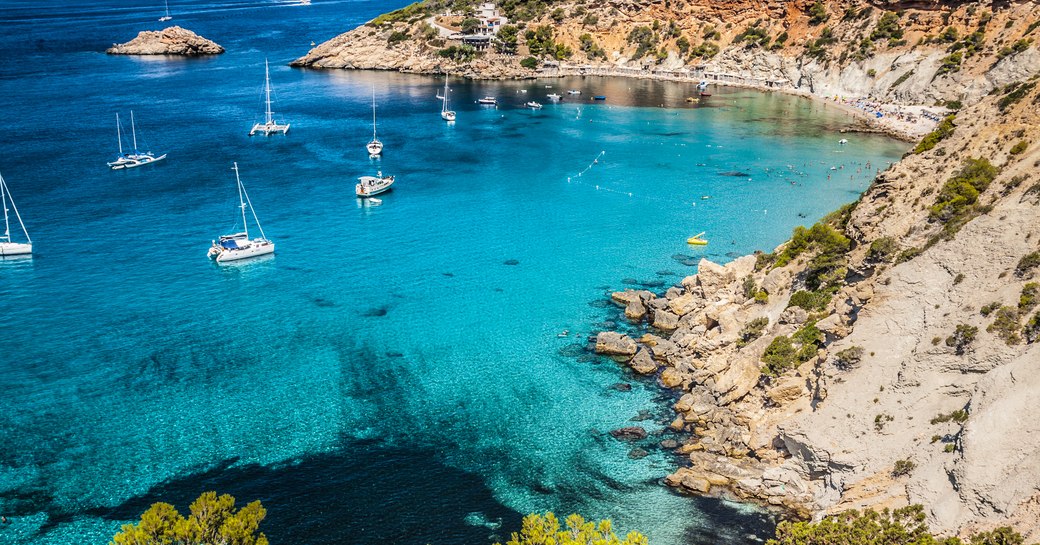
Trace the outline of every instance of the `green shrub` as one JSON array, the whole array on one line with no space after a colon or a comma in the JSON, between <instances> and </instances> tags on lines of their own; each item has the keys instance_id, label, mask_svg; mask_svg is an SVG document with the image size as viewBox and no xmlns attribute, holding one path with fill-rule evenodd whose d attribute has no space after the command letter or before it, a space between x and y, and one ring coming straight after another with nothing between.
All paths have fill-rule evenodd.
<instances>
[{"instance_id":1,"label":"green shrub","mask_svg":"<svg viewBox=\"0 0 1040 545\"><path fill-rule=\"evenodd\" d=\"M1029 319L1023 327L1023 336L1027 343L1033 343L1040 339L1040 312L1038 312Z\"/></svg>"},{"instance_id":2,"label":"green shrub","mask_svg":"<svg viewBox=\"0 0 1040 545\"><path fill-rule=\"evenodd\" d=\"M1012 307L1004 306L996 311L994 321L991 325L987 327L987 331L996 335L1003 340L1008 345L1015 345L1021 342L1020 332L1021 328L1019 321L1020 317L1017 309Z\"/></svg>"},{"instance_id":3,"label":"green shrub","mask_svg":"<svg viewBox=\"0 0 1040 545\"><path fill-rule=\"evenodd\" d=\"M1016 266L1015 271L1016 276L1023 278L1030 274L1035 269L1040 265L1040 251L1036 251L1022 257Z\"/></svg>"},{"instance_id":4,"label":"green shrub","mask_svg":"<svg viewBox=\"0 0 1040 545\"><path fill-rule=\"evenodd\" d=\"M960 324L955 327L955 332L944 340L946 345L955 349L955 354L960 355L964 354L966 350L976 338L979 328L965 324Z\"/></svg>"},{"instance_id":5,"label":"green shrub","mask_svg":"<svg viewBox=\"0 0 1040 545\"><path fill-rule=\"evenodd\" d=\"M754 296L754 301L758 304L764 304L768 303L769 298L768 294L764 289L760 289Z\"/></svg>"},{"instance_id":6,"label":"green shrub","mask_svg":"<svg viewBox=\"0 0 1040 545\"><path fill-rule=\"evenodd\" d=\"M473 59L477 54L477 50L472 46L464 44L460 45L453 45L438 51L438 55L458 62L467 62Z\"/></svg>"},{"instance_id":7,"label":"green shrub","mask_svg":"<svg viewBox=\"0 0 1040 545\"><path fill-rule=\"evenodd\" d=\"M556 516L551 511L544 514L529 514L523 518L520 533L513 532L505 545L543 545L547 544L566 545L648 545L648 538L637 532L630 532L622 539L615 534L611 520L587 521L579 515L573 514L567 517L562 528Z\"/></svg>"},{"instance_id":8,"label":"green shrub","mask_svg":"<svg viewBox=\"0 0 1040 545\"><path fill-rule=\"evenodd\" d=\"M897 477L909 475L916 467L915 463L908 459L902 459L895 462L892 472L892 477Z\"/></svg>"},{"instance_id":9,"label":"green shrub","mask_svg":"<svg viewBox=\"0 0 1040 545\"><path fill-rule=\"evenodd\" d=\"M533 29L529 29L525 32L524 36L527 45L532 56L538 57L548 55L554 55L557 49L557 45L554 40L554 30L552 26L548 25L541 25Z\"/></svg>"},{"instance_id":10,"label":"green shrub","mask_svg":"<svg viewBox=\"0 0 1040 545\"><path fill-rule=\"evenodd\" d=\"M173 505L161 502L152 504L142 515L138 524L124 524L111 541L111 545L144 545L214 543L242 545L268 545L267 537L257 529L268 513L259 500L250 503L235 510L235 497L225 494L219 496L214 492L204 492L190 506L190 515L184 518Z\"/></svg>"},{"instance_id":11,"label":"green shrub","mask_svg":"<svg viewBox=\"0 0 1040 545\"><path fill-rule=\"evenodd\" d=\"M900 75L890 86L889 91L897 87L903 83L912 76L916 71L912 69Z\"/></svg>"},{"instance_id":12,"label":"green shrub","mask_svg":"<svg viewBox=\"0 0 1040 545\"><path fill-rule=\"evenodd\" d=\"M965 409L959 409L947 414L940 414L930 420L931 425L949 422L955 422L961 424L967 421L969 415Z\"/></svg>"},{"instance_id":13,"label":"green shrub","mask_svg":"<svg viewBox=\"0 0 1040 545\"><path fill-rule=\"evenodd\" d=\"M827 292L812 292L804 290L800 290L792 294L787 307L799 307L808 311L821 311L825 309L827 305L833 297L833 293Z\"/></svg>"},{"instance_id":14,"label":"green shrub","mask_svg":"<svg viewBox=\"0 0 1040 545\"><path fill-rule=\"evenodd\" d=\"M985 317L987 317L994 311L1001 307L1001 304L998 302L992 302L980 308L980 314Z\"/></svg>"},{"instance_id":15,"label":"green shrub","mask_svg":"<svg viewBox=\"0 0 1040 545\"><path fill-rule=\"evenodd\" d=\"M960 52L954 52L942 59L940 66L936 73L936 77L955 72L960 71L960 66L963 59L963 54Z\"/></svg>"},{"instance_id":16,"label":"green shrub","mask_svg":"<svg viewBox=\"0 0 1040 545\"><path fill-rule=\"evenodd\" d=\"M954 443L949 443L945 445L944 450L945 453L950 453L954 452L956 448Z\"/></svg>"},{"instance_id":17,"label":"green shrub","mask_svg":"<svg viewBox=\"0 0 1040 545\"><path fill-rule=\"evenodd\" d=\"M777 376L788 370L811 359L816 355L819 347L824 342L824 336L815 326L815 322L809 322L789 337L781 335L775 338L765 350L761 359L766 365L762 368L763 373L769 376Z\"/></svg>"},{"instance_id":18,"label":"green shrub","mask_svg":"<svg viewBox=\"0 0 1040 545\"><path fill-rule=\"evenodd\" d=\"M777 257L773 267L783 267L807 251L813 251L817 254L812 258L804 273L807 287L814 291L835 286L842 280L846 271L844 266L845 256L851 245L850 240L826 222L820 222L807 229L801 226L795 228L791 239Z\"/></svg>"},{"instance_id":19,"label":"green shrub","mask_svg":"<svg viewBox=\"0 0 1040 545\"><path fill-rule=\"evenodd\" d=\"M1028 142L1025 140L1021 140L1012 147L1009 151L1010 155L1017 155L1022 153L1026 150L1028 146Z\"/></svg>"},{"instance_id":20,"label":"green shrub","mask_svg":"<svg viewBox=\"0 0 1040 545\"><path fill-rule=\"evenodd\" d=\"M919 248L909 248L903 251L898 254L894 263L899 264L908 261L916 257L921 254L923 250Z\"/></svg>"},{"instance_id":21,"label":"green shrub","mask_svg":"<svg viewBox=\"0 0 1040 545\"><path fill-rule=\"evenodd\" d=\"M864 349L859 346L853 346L837 352L834 356L833 361L834 365L840 369L847 369L855 366L862 360Z\"/></svg>"},{"instance_id":22,"label":"green shrub","mask_svg":"<svg viewBox=\"0 0 1040 545\"><path fill-rule=\"evenodd\" d=\"M901 39L903 35L903 30L899 24L899 15L894 12L885 12L879 19L877 24L869 38L874 41L882 40Z\"/></svg>"},{"instance_id":23,"label":"green shrub","mask_svg":"<svg viewBox=\"0 0 1040 545\"><path fill-rule=\"evenodd\" d=\"M822 2L818 0L808 8L809 21L810 26L816 26L825 22L830 18Z\"/></svg>"},{"instance_id":24,"label":"green shrub","mask_svg":"<svg viewBox=\"0 0 1040 545\"><path fill-rule=\"evenodd\" d=\"M644 26L635 26L629 33L626 39L629 44L634 44L638 47L632 57L634 59L642 58L648 53L656 49L657 38L654 32L650 27Z\"/></svg>"},{"instance_id":25,"label":"green shrub","mask_svg":"<svg viewBox=\"0 0 1040 545\"><path fill-rule=\"evenodd\" d=\"M769 324L769 319L765 317L761 317L750 321L745 324L740 333L737 343L736 343L738 347L743 347L762 336L765 329Z\"/></svg>"},{"instance_id":26,"label":"green shrub","mask_svg":"<svg viewBox=\"0 0 1040 545\"><path fill-rule=\"evenodd\" d=\"M879 432L883 430L885 425L889 422L894 421L894 417L890 415L882 413L875 416L874 423L875 430Z\"/></svg>"},{"instance_id":27,"label":"green shrub","mask_svg":"<svg viewBox=\"0 0 1040 545\"><path fill-rule=\"evenodd\" d=\"M719 53L720 49L719 45L717 43L709 41L704 41L690 52L691 57L698 57L704 59L711 59Z\"/></svg>"},{"instance_id":28,"label":"green shrub","mask_svg":"<svg viewBox=\"0 0 1040 545\"><path fill-rule=\"evenodd\" d=\"M954 121L957 117L952 114L947 116L939 123L934 131L925 136L919 144L914 148L913 153L918 154L933 149L938 143L954 133L955 128Z\"/></svg>"},{"instance_id":29,"label":"green shrub","mask_svg":"<svg viewBox=\"0 0 1040 545\"><path fill-rule=\"evenodd\" d=\"M466 17L461 21L460 28L461 33L468 35L476 33L480 29L481 23L479 19L472 17Z\"/></svg>"},{"instance_id":30,"label":"green shrub","mask_svg":"<svg viewBox=\"0 0 1040 545\"><path fill-rule=\"evenodd\" d=\"M529 69L536 69L539 64L538 60L530 56L525 58L520 61L520 65L524 68Z\"/></svg>"},{"instance_id":31,"label":"green shrub","mask_svg":"<svg viewBox=\"0 0 1040 545\"><path fill-rule=\"evenodd\" d=\"M959 273L954 277L953 281L953 285L957 285L961 283L964 280L965 276L963 273Z\"/></svg>"},{"instance_id":32,"label":"green shrub","mask_svg":"<svg viewBox=\"0 0 1040 545\"><path fill-rule=\"evenodd\" d=\"M404 41L408 40L409 36L407 33L399 31L393 31L389 36L387 40L389 45L392 45Z\"/></svg>"},{"instance_id":33,"label":"green shrub","mask_svg":"<svg viewBox=\"0 0 1040 545\"><path fill-rule=\"evenodd\" d=\"M945 107L951 110L960 110L963 106L962 102L957 100L951 100L945 102Z\"/></svg>"},{"instance_id":34,"label":"green shrub","mask_svg":"<svg viewBox=\"0 0 1040 545\"><path fill-rule=\"evenodd\" d=\"M1005 94L998 102L998 107L1002 113L1011 106L1018 102L1023 98L1036 86L1036 81L1023 84L1009 84L1005 89Z\"/></svg>"},{"instance_id":35,"label":"green shrub","mask_svg":"<svg viewBox=\"0 0 1040 545\"><path fill-rule=\"evenodd\" d=\"M868 69L867 74L867 76L872 78L876 77L877 73L875 69Z\"/></svg>"},{"instance_id":36,"label":"green shrub","mask_svg":"<svg viewBox=\"0 0 1040 545\"><path fill-rule=\"evenodd\" d=\"M367 25L377 27L398 22L411 22L429 14L429 6L424 2L416 2L399 9L385 14L379 15Z\"/></svg>"},{"instance_id":37,"label":"green shrub","mask_svg":"<svg viewBox=\"0 0 1040 545\"><path fill-rule=\"evenodd\" d=\"M1018 305L1019 312L1025 313L1033 309L1040 301L1038 301L1038 296L1040 296L1040 284L1035 282L1031 282L1023 286Z\"/></svg>"},{"instance_id":38,"label":"green shrub","mask_svg":"<svg viewBox=\"0 0 1040 545\"><path fill-rule=\"evenodd\" d=\"M586 15L582 21L582 26L593 26L597 25L599 20L598 16L590 13L591 14Z\"/></svg>"},{"instance_id":39,"label":"green shrub","mask_svg":"<svg viewBox=\"0 0 1040 545\"><path fill-rule=\"evenodd\" d=\"M985 191L999 173L999 169L993 165L985 158L968 159L957 173L945 183L939 194L935 203L930 209L930 220L955 224L954 231L973 217L976 211L974 207L980 194Z\"/></svg>"},{"instance_id":40,"label":"green shrub","mask_svg":"<svg viewBox=\"0 0 1040 545\"><path fill-rule=\"evenodd\" d=\"M746 299L753 299L758 290L757 285L753 276L749 275L744 278L742 285L742 291Z\"/></svg>"},{"instance_id":41,"label":"green shrub","mask_svg":"<svg viewBox=\"0 0 1040 545\"><path fill-rule=\"evenodd\" d=\"M874 240L871 244L866 258L873 263L878 263L888 261L898 250L899 246L894 238L885 236Z\"/></svg>"},{"instance_id":42,"label":"green shrub","mask_svg":"<svg viewBox=\"0 0 1040 545\"><path fill-rule=\"evenodd\" d=\"M733 43L746 43L748 47L764 47L768 45L770 39L766 30L756 25L747 28L742 32L736 35L733 39Z\"/></svg>"}]
</instances>

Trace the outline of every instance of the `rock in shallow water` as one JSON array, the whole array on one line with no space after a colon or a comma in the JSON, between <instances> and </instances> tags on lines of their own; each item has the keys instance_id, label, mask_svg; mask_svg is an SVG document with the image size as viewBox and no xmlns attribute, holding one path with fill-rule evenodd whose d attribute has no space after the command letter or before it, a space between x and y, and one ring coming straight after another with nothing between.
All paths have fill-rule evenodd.
<instances>
[{"instance_id":1,"label":"rock in shallow water","mask_svg":"<svg viewBox=\"0 0 1040 545\"><path fill-rule=\"evenodd\" d=\"M135 39L123 44L114 44L105 53L116 55L172 55L191 56L214 55L224 53L225 49L212 41L202 37L191 31L178 26L174 26L158 31L141 31Z\"/></svg>"},{"instance_id":2,"label":"rock in shallow water","mask_svg":"<svg viewBox=\"0 0 1040 545\"><path fill-rule=\"evenodd\" d=\"M634 441L644 439L647 437L647 433L644 428L637 426L630 426L628 427L624 427L610 431L611 436L621 441Z\"/></svg>"}]
</instances>

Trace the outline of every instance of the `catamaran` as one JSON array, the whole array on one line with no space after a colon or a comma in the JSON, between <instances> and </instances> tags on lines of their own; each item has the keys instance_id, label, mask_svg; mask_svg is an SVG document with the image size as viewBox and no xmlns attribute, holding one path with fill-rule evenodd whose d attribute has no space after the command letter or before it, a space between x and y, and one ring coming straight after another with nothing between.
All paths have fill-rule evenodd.
<instances>
[{"instance_id":1,"label":"catamaran","mask_svg":"<svg viewBox=\"0 0 1040 545\"><path fill-rule=\"evenodd\" d=\"M446 121L453 122L456 118L456 113L453 111L448 109L448 95L449 91L447 74L445 77L445 84L443 96L439 97L442 99L442 106L441 117Z\"/></svg>"},{"instance_id":2,"label":"catamaran","mask_svg":"<svg viewBox=\"0 0 1040 545\"><path fill-rule=\"evenodd\" d=\"M372 141L368 143L366 147L369 154L373 157L380 155L383 149L383 144L376 138L376 112L374 91L373 89L372 100L373 124L373 137Z\"/></svg>"},{"instance_id":3,"label":"catamaran","mask_svg":"<svg viewBox=\"0 0 1040 545\"><path fill-rule=\"evenodd\" d=\"M159 18L159 22L163 22L168 21L172 19L172 17L170 14L169 9L168 0L165 0L165 15Z\"/></svg>"},{"instance_id":4,"label":"catamaran","mask_svg":"<svg viewBox=\"0 0 1040 545\"><path fill-rule=\"evenodd\" d=\"M235 171L244 231L220 236L218 240L213 242L208 252L208 256L220 263L239 260L273 253L275 249L275 244L266 238L252 205L246 190L239 177L239 170L235 161L232 168ZM250 239L246 211L247 206L261 234L259 238Z\"/></svg>"},{"instance_id":5,"label":"catamaran","mask_svg":"<svg viewBox=\"0 0 1040 545\"><path fill-rule=\"evenodd\" d=\"M363 176L358 178L359 181L356 185L356 195L360 198L368 198L385 192L391 189L391 187L395 180L395 176L385 176L379 171L376 176Z\"/></svg>"},{"instance_id":6,"label":"catamaran","mask_svg":"<svg viewBox=\"0 0 1040 545\"><path fill-rule=\"evenodd\" d=\"M118 113L116 114L117 128L117 141L119 149L119 155L115 161L106 163L111 169L115 170L129 168L133 168L152 163L165 159L168 154L163 154L157 157L150 151L143 153L139 151L137 146L136 129L133 111L131 110L133 153L124 153L122 144L121 127Z\"/></svg>"},{"instance_id":7,"label":"catamaran","mask_svg":"<svg viewBox=\"0 0 1040 545\"><path fill-rule=\"evenodd\" d=\"M3 235L0 239L0 257L32 254L32 242L7 187L2 175L0 175L0 199L4 211L5 219L5 230ZM13 210L25 237L26 243L13 242L10 232L10 228L8 202Z\"/></svg>"},{"instance_id":8,"label":"catamaran","mask_svg":"<svg viewBox=\"0 0 1040 545\"><path fill-rule=\"evenodd\" d=\"M274 133L279 133L286 134L290 127L289 123L283 124L276 123L273 118L270 81L269 74L269 65L267 59L265 59L265 91L266 117L264 123L256 123L251 130L249 134L251 136L261 132L264 136L268 136Z\"/></svg>"}]
</instances>

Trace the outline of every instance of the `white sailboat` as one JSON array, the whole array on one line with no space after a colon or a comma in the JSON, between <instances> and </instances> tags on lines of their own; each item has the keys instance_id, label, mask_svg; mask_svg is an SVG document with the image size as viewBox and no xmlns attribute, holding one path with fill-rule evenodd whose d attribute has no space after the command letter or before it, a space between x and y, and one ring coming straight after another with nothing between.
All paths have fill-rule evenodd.
<instances>
[{"instance_id":1,"label":"white sailboat","mask_svg":"<svg viewBox=\"0 0 1040 545\"><path fill-rule=\"evenodd\" d=\"M133 153L124 153L122 145L121 134L121 125L118 114L116 114L117 126L117 141L119 149L119 155L116 160L107 163L110 168L114 170L130 168L134 168L166 159L167 154L163 154L157 157L150 151L141 153L138 149L135 121L133 112L131 109L132 140L133 144Z\"/></svg>"},{"instance_id":2,"label":"white sailboat","mask_svg":"<svg viewBox=\"0 0 1040 545\"><path fill-rule=\"evenodd\" d=\"M219 240L213 241L207 255L219 263L239 260L273 253L275 248L274 243L266 238L247 193L240 179L236 161L233 166L236 176L243 226L242 232L219 236ZM259 238L250 239L246 211L248 207L261 234Z\"/></svg>"},{"instance_id":3,"label":"white sailboat","mask_svg":"<svg viewBox=\"0 0 1040 545\"><path fill-rule=\"evenodd\" d=\"M446 121L453 122L456 118L456 113L453 111L448 109L448 97L449 91L447 74L445 77L445 83L444 92L442 97L442 106L441 117Z\"/></svg>"},{"instance_id":4,"label":"white sailboat","mask_svg":"<svg viewBox=\"0 0 1040 545\"><path fill-rule=\"evenodd\" d=\"M5 219L5 230L3 235L0 239L0 257L23 255L32 255L32 242L7 187L6 183L0 174L0 199L4 211ZM10 228L8 202L13 210L27 242L25 243L13 242L10 232Z\"/></svg>"},{"instance_id":5,"label":"white sailboat","mask_svg":"<svg viewBox=\"0 0 1040 545\"><path fill-rule=\"evenodd\" d=\"M376 132L376 112L374 90L373 88L372 99L373 125L373 137L372 141L368 143L366 147L369 154L373 157L379 156L383 149L383 144L377 139Z\"/></svg>"},{"instance_id":6,"label":"white sailboat","mask_svg":"<svg viewBox=\"0 0 1040 545\"><path fill-rule=\"evenodd\" d=\"M264 123L256 123L251 130L249 134L251 136L261 132L265 137L275 133L286 134L290 126L288 123L284 124L280 124L274 121L272 109L271 90L269 74L269 65L267 59L265 59L265 91L266 117Z\"/></svg>"},{"instance_id":7,"label":"white sailboat","mask_svg":"<svg viewBox=\"0 0 1040 545\"><path fill-rule=\"evenodd\" d=\"M379 171L376 176L363 176L358 178L359 182L356 185L356 194L358 198L368 198L389 191L395 180L395 176L385 176Z\"/></svg>"},{"instance_id":8,"label":"white sailboat","mask_svg":"<svg viewBox=\"0 0 1040 545\"><path fill-rule=\"evenodd\" d=\"M159 18L159 22L163 22L168 21L172 19L172 17L170 14L169 9L168 0L165 0L165 15Z\"/></svg>"}]
</instances>

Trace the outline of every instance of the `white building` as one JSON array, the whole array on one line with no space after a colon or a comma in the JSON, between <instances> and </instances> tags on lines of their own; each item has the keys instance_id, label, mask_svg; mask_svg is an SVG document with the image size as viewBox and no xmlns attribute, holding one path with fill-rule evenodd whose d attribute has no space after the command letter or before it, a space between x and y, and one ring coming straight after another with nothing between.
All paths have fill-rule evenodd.
<instances>
[{"instance_id":1,"label":"white building","mask_svg":"<svg viewBox=\"0 0 1040 545\"><path fill-rule=\"evenodd\" d=\"M481 23L477 33L484 35L495 35L503 25L508 24L508 19L499 13L495 4L491 2L485 2L479 6L476 13L476 17Z\"/></svg>"}]
</instances>

